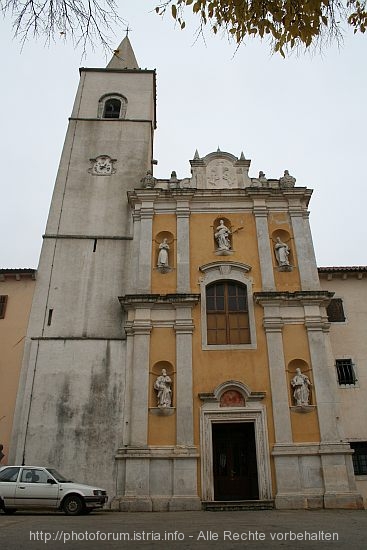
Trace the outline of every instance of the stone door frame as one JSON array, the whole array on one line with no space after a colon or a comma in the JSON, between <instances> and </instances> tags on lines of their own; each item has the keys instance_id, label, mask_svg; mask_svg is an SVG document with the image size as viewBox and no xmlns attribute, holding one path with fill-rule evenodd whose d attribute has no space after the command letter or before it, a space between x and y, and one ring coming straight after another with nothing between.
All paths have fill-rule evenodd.
<instances>
[{"instance_id":1,"label":"stone door frame","mask_svg":"<svg viewBox=\"0 0 367 550\"><path fill-rule=\"evenodd\" d=\"M213 447L212 434L212 425L215 423L237 423L250 422L254 423L256 454L258 476L259 500L268 500L272 499L272 492L270 466L270 459L266 418L266 412L264 407L254 408L219 408L218 403L214 403L215 410L212 408L208 409L205 404L201 410L200 426L201 444L201 471L202 501L214 501Z\"/></svg>"}]
</instances>

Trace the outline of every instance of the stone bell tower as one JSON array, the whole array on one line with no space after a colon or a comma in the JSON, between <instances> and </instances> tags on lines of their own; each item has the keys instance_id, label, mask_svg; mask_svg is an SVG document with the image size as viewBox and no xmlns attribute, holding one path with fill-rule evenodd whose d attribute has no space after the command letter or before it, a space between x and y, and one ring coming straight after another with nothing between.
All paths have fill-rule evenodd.
<instances>
[{"instance_id":1,"label":"stone bell tower","mask_svg":"<svg viewBox=\"0 0 367 550\"><path fill-rule=\"evenodd\" d=\"M130 262L132 235L132 221L127 200L127 191L137 186L144 175L151 170L153 137L156 124L155 70L140 70L127 35L106 68L80 68L80 81L70 119L55 186L40 259L35 295L30 318L14 425L11 461L15 463L47 464L59 467L68 475L86 480L97 480L109 490L113 479L114 454L119 445L125 380L124 369L126 342L123 331L123 315L117 297L127 293L127 268Z\"/></svg>"}]
</instances>

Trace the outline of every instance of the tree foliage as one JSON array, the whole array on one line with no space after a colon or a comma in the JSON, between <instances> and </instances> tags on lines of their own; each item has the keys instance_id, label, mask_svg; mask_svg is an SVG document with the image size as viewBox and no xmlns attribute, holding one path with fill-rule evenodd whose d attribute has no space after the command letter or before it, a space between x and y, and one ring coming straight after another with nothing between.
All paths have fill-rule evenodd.
<instances>
[{"instance_id":1,"label":"tree foliage","mask_svg":"<svg viewBox=\"0 0 367 550\"><path fill-rule=\"evenodd\" d=\"M284 56L287 51L302 47L307 48L333 40L341 41L344 27L351 26L354 31L364 33L367 27L367 0L166 0L161 3L157 0L156 12L162 16L168 11L183 30L185 26L185 17L190 9L198 18L200 33L206 27L210 28L214 34L224 31L238 46L249 37L269 38L274 51L279 52ZM119 15L116 0L0 0L0 10L4 16L10 15L13 21L14 33L23 43L31 36L44 36L48 42L58 35L71 39L76 45L82 44L85 50L87 45L101 44L109 48L108 31L117 24L126 23Z\"/></svg>"},{"instance_id":2,"label":"tree foliage","mask_svg":"<svg viewBox=\"0 0 367 550\"><path fill-rule=\"evenodd\" d=\"M344 25L353 27L354 33L360 32L365 33L367 26L367 0L169 0L156 7L156 12L162 16L169 10L181 28L185 28L185 14L189 8L199 17L201 32L205 26L209 26L214 34L223 31L239 45L248 37L255 36L262 38L269 37L273 50L284 56L286 52L300 47L307 48L334 40L340 42L342 38Z\"/></svg>"},{"instance_id":3,"label":"tree foliage","mask_svg":"<svg viewBox=\"0 0 367 550\"><path fill-rule=\"evenodd\" d=\"M10 14L13 24L14 34L24 44L29 37L44 37L48 43L57 36L61 36L72 41L76 45L82 45L84 52L88 44L92 46L99 44L109 48L109 40L108 33L111 27L117 23L125 23L118 13L115 0L0 0L0 10L4 17Z\"/></svg>"}]
</instances>

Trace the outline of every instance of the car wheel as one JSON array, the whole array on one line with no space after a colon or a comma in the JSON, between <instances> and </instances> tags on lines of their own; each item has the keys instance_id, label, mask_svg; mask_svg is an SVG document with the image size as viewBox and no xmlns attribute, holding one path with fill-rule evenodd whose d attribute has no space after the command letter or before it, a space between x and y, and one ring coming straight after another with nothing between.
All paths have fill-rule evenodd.
<instances>
[{"instance_id":1,"label":"car wheel","mask_svg":"<svg viewBox=\"0 0 367 550\"><path fill-rule=\"evenodd\" d=\"M84 510L84 503L82 499L82 498L77 495L70 495L65 498L64 502L62 507L65 514L68 515L80 515Z\"/></svg>"}]
</instances>

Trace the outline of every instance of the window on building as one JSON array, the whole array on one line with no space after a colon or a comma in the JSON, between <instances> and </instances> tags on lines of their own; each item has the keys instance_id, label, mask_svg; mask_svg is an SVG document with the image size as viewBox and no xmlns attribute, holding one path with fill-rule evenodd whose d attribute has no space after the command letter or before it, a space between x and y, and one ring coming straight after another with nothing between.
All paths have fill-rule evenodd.
<instances>
[{"instance_id":1,"label":"window on building","mask_svg":"<svg viewBox=\"0 0 367 550\"><path fill-rule=\"evenodd\" d=\"M8 297L7 295L0 295L0 319L3 319L5 316L6 307L7 303Z\"/></svg>"},{"instance_id":2,"label":"window on building","mask_svg":"<svg viewBox=\"0 0 367 550\"><path fill-rule=\"evenodd\" d=\"M355 385L357 380L355 374L354 365L351 359L336 359L336 366L338 378L339 385Z\"/></svg>"},{"instance_id":3,"label":"window on building","mask_svg":"<svg viewBox=\"0 0 367 550\"><path fill-rule=\"evenodd\" d=\"M105 101L103 114L103 118L112 118L116 119L120 118L121 104L121 100L120 100L116 98L110 98Z\"/></svg>"},{"instance_id":4,"label":"window on building","mask_svg":"<svg viewBox=\"0 0 367 550\"><path fill-rule=\"evenodd\" d=\"M98 104L98 112L97 114L98 118L111 119L124 119L126 115L127 107L127 98L120 94L116 93L117 94L107 94L101 97Z\"/></svg>"},{"instance_id":5,"label":"window on building","mask_svg":"<svg viewBox=\"0 0 367 550\"><path fill-rule=\"evenodd\" d=\"M344 310L343 305L343 300L339 298L335 298L330 301L330 303L327 307L327 314L329 322L344 322L345 320Z\"/></svg>"},{"instance_id":6,"label":"window on building","mask_svg":"<svg viewBox=\"0 0 367 550\"><path fill-rule=\"evenodd\" d=\"M354 452L353 456L352 456L355 475L367 475L367 441L363 442L351 442L350 445Z\"/></svg>"},{"instance_id":7,"label":"window on building","mask_svg":"<svg viewBox=\"0 0 367 550\"><path fill-rule=\"evenodd\" d=\"M250 335L247 294L247 290L246 286L229 281L218 282L207 286L206 293L207 335L207 345L246 344L250 343Z\"/></svg>"}]
</instances>

